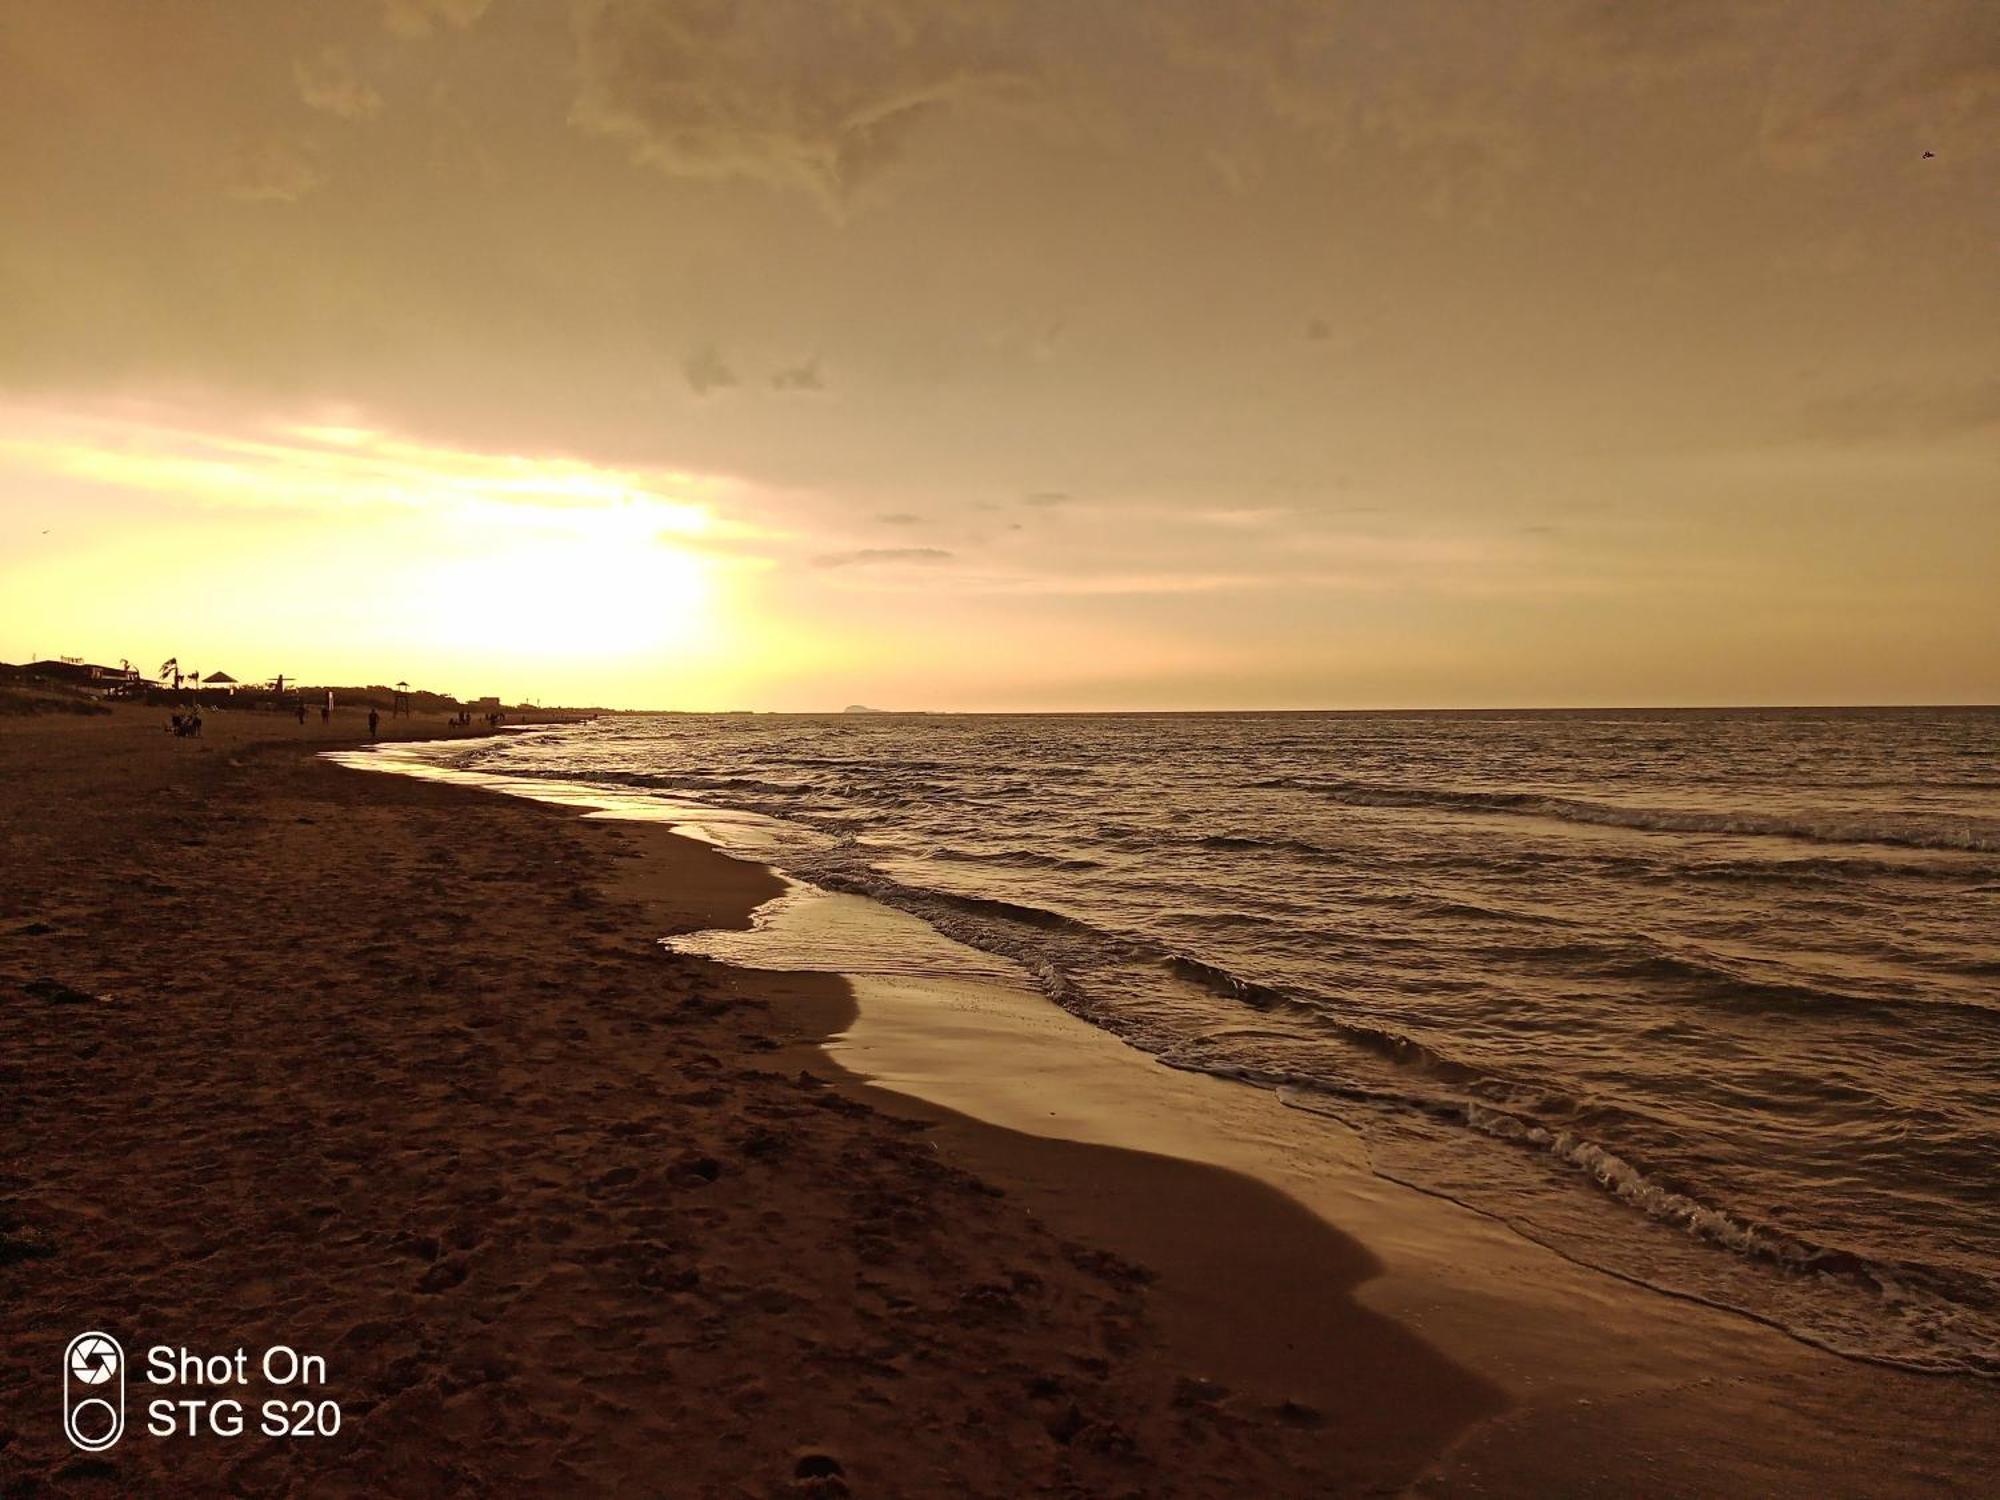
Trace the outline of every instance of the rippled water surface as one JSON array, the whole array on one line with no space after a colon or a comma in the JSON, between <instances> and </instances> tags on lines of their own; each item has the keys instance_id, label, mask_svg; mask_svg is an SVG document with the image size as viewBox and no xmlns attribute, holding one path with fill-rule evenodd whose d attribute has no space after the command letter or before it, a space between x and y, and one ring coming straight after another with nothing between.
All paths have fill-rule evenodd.
<instances>
[{"instance_id":1,"label":"rippled water surface","mask_svg":"<svg viewBox=\"0 0 2000 1500\"><path fill-rule=\"evenodd\" d=\"M875 895L1028 970L1053 999L1176 1065L1236 1077L1359 1127L1381 1172L1491 1212L1575 1259L1762 1316L1833 1349L1932 1368L2000 1372L2000 713L1910 710L1445 715L673 716L618 718L481 745L456 757L464 766L768 814L758 854L819 885Z\"/></svg>"}]
</instances>

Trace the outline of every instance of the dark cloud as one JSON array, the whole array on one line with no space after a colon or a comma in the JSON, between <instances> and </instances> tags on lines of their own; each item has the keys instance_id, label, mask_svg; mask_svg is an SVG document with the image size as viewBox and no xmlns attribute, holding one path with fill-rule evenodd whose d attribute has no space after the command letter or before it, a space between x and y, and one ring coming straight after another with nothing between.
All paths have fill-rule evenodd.
<instances>
[{"instance_id":1,"label":"dark cloud","mask_svg":"<svg viewBox=\"0 0 2000 1500\"><path fill-rule=\"evenodd\" d=\"M731 388L739 383L733 370L715 345L707 344L697 349L683 361L682 370L689 386L698 395L705 396L716 390Z\"/></svg>"},{"instance_id":2,"label":"dark cloud","mask_svg":"<svg viewBox=\"0 0 2000 1500\"><path fill-rule=\"evenodd\" d=\"M834 568L879 563L912 562L926 563L949 560L954 554L947 550L933 547L912 547L908 548L867 548L818 556L811 560L816 568Z\"/></svg>"},{"instance_id":3,"label":"dark cloud","mask_svg":"<svg viewBox=\"0 0 2000 1500\"><path fill-rule=\"evenodd\" d=\"M770 384L775 390L793 392L815 392L823 390L825 386L818 358L813 357L796 365L780 368L771 377Z\"/></svg>"}]
</instances>

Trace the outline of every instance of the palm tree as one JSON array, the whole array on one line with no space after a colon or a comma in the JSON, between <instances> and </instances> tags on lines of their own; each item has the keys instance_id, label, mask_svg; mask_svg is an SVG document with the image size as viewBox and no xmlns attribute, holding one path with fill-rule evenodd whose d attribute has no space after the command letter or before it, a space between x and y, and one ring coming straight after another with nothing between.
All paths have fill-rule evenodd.
<instances>
[{"instance_id":1,"label":"palm tree","mask_svg":"<svg viewBox=\"0 0 2000 1500\"><path fill-rule=\"evenodd\" d=\"M161 664L158 675L163 681L171 677L173 689L178 692L182 683L182 673L177 657L171 657Z\"/></svg>"}]
</instances>

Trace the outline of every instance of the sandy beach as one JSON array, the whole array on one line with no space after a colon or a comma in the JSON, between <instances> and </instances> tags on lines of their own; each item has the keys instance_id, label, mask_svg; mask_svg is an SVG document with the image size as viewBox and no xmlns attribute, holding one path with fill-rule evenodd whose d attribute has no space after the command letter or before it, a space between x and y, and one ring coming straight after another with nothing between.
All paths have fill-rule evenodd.
<instances>
[{"instance_id":1,"label":"sandy beach","mask_svg":"<svg viewBox=\"0 0 2000 1500\"><path fill-rule=\"evenodd\" d=\"M914 1500L1986 1500L2000 1492L2000 302L2000 0L1403 4L858 0L16 0L0 8L0 1497L910 1497Z\"/></svg>"},{"instance_id":2,"label":"sandy beach","mask_svg":"<svg viewBox=\"0 0 2000 1500\"><path fill-rule=\"evenodd\" d=\"M1989 1381L1928 1378L1841 1359L1740 1318L1655 1295L1574 1265L1488 1220L1309 1152L1249 1090L1163 1071L1101 1035L1093 1045L967 1005L903 1009L831 974L763 971L663 949L665 935L741 927L782 882L671 831L447 784L352 771L315 753L362 739L361 724L216 713L199 743L163 736L156 711L123 709L102 718L20 718L0 725L0 1121L0 1494L1340 1495L1976 1495L2000 1458L2000 1398ZM56 1419L64 1345L85 1328L205 1354L283 1345L324 1357L339 1432L307 1440L131 1438L96 1458L73 1450ZM133 1433L155 1392L134 1383Z\"/></svg>"}]
</instances>

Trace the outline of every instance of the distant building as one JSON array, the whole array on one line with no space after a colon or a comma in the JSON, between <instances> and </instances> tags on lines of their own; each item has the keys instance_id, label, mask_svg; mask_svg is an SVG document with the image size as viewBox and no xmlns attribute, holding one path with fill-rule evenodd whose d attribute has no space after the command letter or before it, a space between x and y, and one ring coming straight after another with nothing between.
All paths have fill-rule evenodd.
<instances>
[{"instance_id":1,"label":"distant building","mask_svg":"<svg viewBox=\"0 0 2000 1500\"><path fill-rule=\"evenodd\" d=\"M145 681L136 670L128 667L113 667L90 663L77 658L60 658L29 663L25 670L28 675L61 683L95 693L110 693L137 688Z\"/></svg>"},{"instance_id":2,"label":"distant building","mask_svg":"<svg viewBox=\"0 0 2000 1500\"><path fill-rule=\"evenodd\" d=\"M225 672L212 672L200 679L199 686L204 689L218 689L232 693L240 686L238 680Z\"/></svg>"},{"instance_id":3,"label":"distant building","mask_svg":"<svg viewBox=\"0 0 2000 1500\"><path fill-rule=\"evenodd\" d=\"M502 706L500 697L488 695L472 701L471 708L475 711L498 711Z\"/></svg>"}]
</instances>

